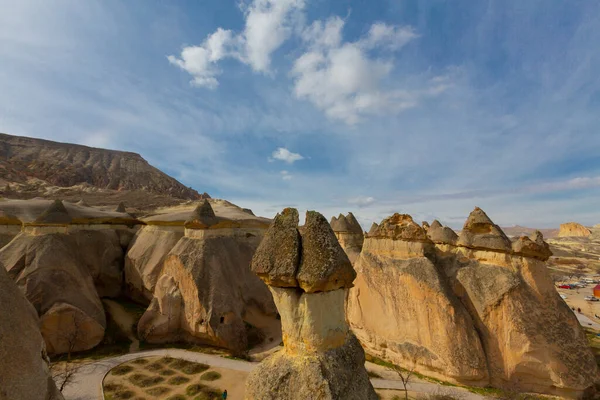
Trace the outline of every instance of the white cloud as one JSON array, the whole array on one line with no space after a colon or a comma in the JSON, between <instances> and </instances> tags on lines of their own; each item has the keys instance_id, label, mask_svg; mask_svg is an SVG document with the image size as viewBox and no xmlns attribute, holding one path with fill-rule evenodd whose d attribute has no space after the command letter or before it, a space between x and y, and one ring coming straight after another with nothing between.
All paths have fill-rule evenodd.
<instances>
[{"instance_id":1,"label":"white cloud","mask_svg":"<svg viewBox=\"0 0 600 400\"><path fill-rule=\"evenodd\" d=\"M272 154L272 159L274 160L278 160L283 161L289 164L292 164L297 161L304 159L305 158L301 155L297 153L290 152L287 148L277 148Z\"/></svg>"},{"instance_id":2,"label":"white cloud","mask_svg":"<svg viewBox=\"0 0 600 400\"><path fill-rule=\"evenodd\" d=\"M245 9L246 26L242 34L235 34L230 30L219 28L207 37L201 45L184 47L179 58L172 55L167 57L170 63L176 65L193 76L192 85L214 89L219 85L217 77L221 72L218 67L218 62L225 58L233 58L251 66L255 72L269 73L270 69L271 54L278 49L291 34L294 21L293 16L294 12L304 7L304 0L253 0Z\"/></svg>"},{"instance_id":3,"label":"white cloud","mask_svg":"<svg viewBox=\"0 0 600 400\"><path fill-rule=\"evenodd\" d=\"M360 208L368 206L372 204L376 201L374 197L359 197L353 198L348 200L348 203L354 205L358 206Z\"/></svg>"},{"instance_id":4,"label":"white cloud","mask_svg":"<svg viewBox=\"0 0 600 400\"><path fill-rule=\"evenodd\" d=\"M379 22L372 25L367 35L356 42L342 43L342 30L345 22L339 17L333 17L324 22L316 21L302 33L302 37L309 49L296 60L291 73L295 80L294 92L298 98L307 99L332 118L342 120L349 124L356 124L363 115L393 113L415 106L420 93L413 93L397 90L387 91L381 88L383 80L388 77L394 65L389 59L373 57L368 51L380 48L397 50L417 36L410 28L391 26Z\"/></svg>"},{"instance_id":5,"label":"white cloud","mask_svg":"<svg viewBox=\"0 0 600 400\"><path fill-rule=\"evenodd\" d=\"M283 170L280 172L282 176L283 181L284 180L290 180L294 177L288 172L289 171Z\"/></svg>"}]
</instances>

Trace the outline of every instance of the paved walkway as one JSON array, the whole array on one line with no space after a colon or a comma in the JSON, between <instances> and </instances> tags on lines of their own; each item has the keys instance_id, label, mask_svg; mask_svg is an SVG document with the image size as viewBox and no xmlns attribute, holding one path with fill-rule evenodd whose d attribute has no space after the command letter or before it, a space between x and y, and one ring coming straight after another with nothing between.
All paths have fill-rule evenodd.
<instances>
[{"instance_id":1,"label":"paved walkway","mask_svg":"<svg viewBox=\"0 0 600 400\"><path fill-rule=\"evenodd\" d=\"M583 327L587 327L600 331L600 324L594 321L585 315L580 313L575 312L575 314L580 323Z\"/></svg>"},{"instance_id":2,"label":"paved walkway","mask_svg":"<svg viewBox=\"0 0 600 400\"><path fill-rule=\"evenodd\" d=\"M108 371L117 365L127 361L142 357L155 356L169 356L207 364L216 367L240 371L250 372L259 363L228 359L220 356L200 353L179 349L159 349L127 354L109 358L83 365L77 372L73 384L65 388L64 394L65 400L102 400L101 386L103 378ZM436 394L442 386L428 382L416 382L409 384L409 390L422 393ZM486 398L456 387L443 386L444 394L445 393L452 394L465 400L480 400ZM404 390L401 381L378 379L372 379L373 386L378 389L395 389Z\"/></svg>"}]
</instances>

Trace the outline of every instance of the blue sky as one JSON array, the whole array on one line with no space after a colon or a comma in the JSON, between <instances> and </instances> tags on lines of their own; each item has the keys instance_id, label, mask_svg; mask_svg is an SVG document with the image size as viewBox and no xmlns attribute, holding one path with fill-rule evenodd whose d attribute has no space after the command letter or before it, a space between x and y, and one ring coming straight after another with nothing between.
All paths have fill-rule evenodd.
<instances>
[{"instance_id":1,"label":"blue sky","mask_svg":"<svg viewBox=\"0 0 600 400\"><path fill-rule=\"evenodd\" d=\"M591 225L600 223L600 3L595 1L521 0L517 1L301 0L188 1L0 0L0 132L137 152L154 165L192 187L271 217L284 206L319 210L327 216L352 210L365 227L394 212L409 213L418 220L437 218L457 228L476 205L483 208L498 224L550 227L572 220Z\"/></svg>"}]
</instances>

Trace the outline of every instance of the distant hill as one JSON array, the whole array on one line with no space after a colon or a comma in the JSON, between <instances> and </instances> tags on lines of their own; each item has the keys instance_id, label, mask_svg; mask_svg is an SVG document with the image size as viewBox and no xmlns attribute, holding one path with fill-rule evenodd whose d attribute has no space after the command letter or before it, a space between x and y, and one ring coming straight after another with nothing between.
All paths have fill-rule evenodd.
<instances>
[{"instance_id":1,"label":"distant hill","mask_svg":"<svg viewBox=\"0 0 600 400\"><path fill-rule=\"evenodd\" d=\"M26 198L39 197L54 198L58 197L69 198L81 197L92 203L114 203L125 200L133 207L138 200L143 202L152 201L157 204L175 203L175 200L196 200L208 196L184 185L151 165L138 154L134 153L96 148L86 146L4 134L0 134L0 186L3 196L14 198Z\"/></svg>"},{"instance_id":2,"label":"distant hill","mask_svg":"<svg viewBox=\"0 0 600 400\"><path fill-rule=\"evenodd\" d=\"M516 225L511 227L504 227L500 228L507 234L505 235L512 237L527 236L531 235L535 230L539 230L543 235L545 239L553 238L558 236L559 229L544 229L532 228Z\"/></svg>"}]
</instances>

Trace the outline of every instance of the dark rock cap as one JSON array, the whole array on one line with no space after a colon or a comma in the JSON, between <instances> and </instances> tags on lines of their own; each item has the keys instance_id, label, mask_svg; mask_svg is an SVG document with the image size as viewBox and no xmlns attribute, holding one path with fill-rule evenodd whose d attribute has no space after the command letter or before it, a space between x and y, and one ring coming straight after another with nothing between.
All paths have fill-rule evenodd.
<instances>
[{"instance_id":1,"label":"dark rock cap","mask_svg":"<svg viewBox=\"0 0 600 400\"><path fill-rule=\"evenodd\" d=\"M122 202L120 202L115 210L115 212L122 213L126 213L126 207L124 203Z\"/></svg>"},{"instance_id":2,"label":"dark rock cap","mask_svg":"<svg viewBox=\"0 0 600 400\"><path fill-rule=\"evenodd\" d=\"M299 285L306 292L315 292L335 290L341 288L351 288L356 274L348 257L339 243L331 227L323 216L315 211L308 211L306 215L305 228L301 238L302 242L302 256L297 275Z\"/></svg>"},{"instance_id":3,"label":"dark rock cap","mask_svg":"<svg viewBox=\"0 0 600 400\"><path fill-rule=\"evenodd\" d=\"M209 202L205 198L196 208L192 213L192 215L184 222L184 227L190 229L206 229L215 224L219 222L219 218L215 214L213 209Z\"/></svg>"},{"instance_id":4,"label":"dark rock cap","mask_svg":"<svg viewBox=\"0 0 600 400\"><path fill-rule=\"evenodd\" d=\"M396 213L391 216L386 218L378 225L376 229L372 228L367 237L390 238L395 240L418 241L428 241L427 235L425 231L421 226L414 222L411 216L407 214L402 214Z\"/></svg>"},{"instance_id":5,"label":"dark rock cap","mask_svg":"<svg viewBox=\"0 0 600 400\"><path fill-rule=\"evenodd\" d=\"M552 255L549 245L544 241L543 236L540 231L535 231L531 237L521 236L519 239L512 243L512 250L518 255L534 258L544 261L548 260Z\"/></svg>"},{"instance_id":6,"label":"dark rock cap","mask_svg":"<svg viewBox=\"0 0 600 400\"><path fill-rule=\"evenodd\" d=\"M432 224L427 232L427 235L432 242L439 244L445 244L456 245L458 238L458 236L451 228L443 226L436 219Z\"/></svg>"},{"instance_id":7,"label":"dark rock cap","mask_svg":"<svg viewBox=\"0 0 600 400\"><path fill-rule=\"evenodd\" d=\"M430 224L426 221L422 221L421 225L424 230L426 231L430 228Z\"/></svg>"},{"instance_id":8,"label":"dark rock cap","mask_svg":"<svg viewBox=\"0 0 600 400\"><path fill-rule=\"evenodd\" d=\"M499 251L508 253L512 251L512 247L510 241L501 228L494 224L484 211L476 207L470 214L461 232L458 243L459 246L476 249L486 249Z\"/></svg>"},{"instance_id":9,"label":"dark rock cap","mask_svg":"<svg viewBox=\"0 0 600 400\"><path fill-rule=\"evenodd\" d=\"M64 205L61 200L55 200L41 215L36 218L34 222L39 224L58 225L66 225L71 223L72 219Z\"/></svg>"},{"instance_id":10,"label":"dark rock cap","mask_svg":"<svg viewBox=\"0 0 600 400\"><path fill-rule=\"evenodd\" d=\"M296 273L300 262L301 246L301 239L298 230L298 226L299 218L297 210L293 208L287 208L277 215L269 228L254 255L251 264L252 271L256 274L266 283L272 286L283 287L298 287L298 282L296 278Z\"/></svg>"}]
</instances>

